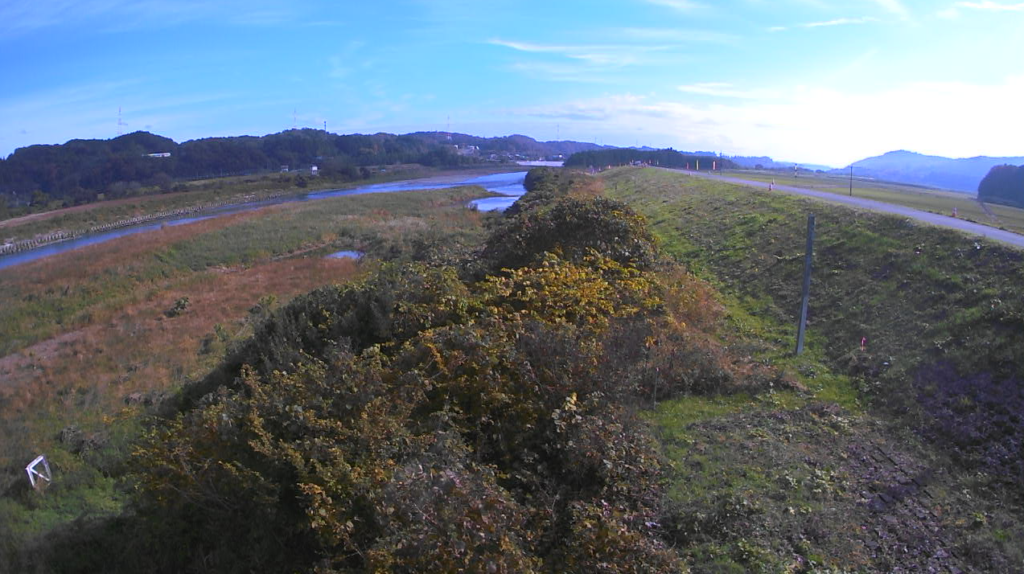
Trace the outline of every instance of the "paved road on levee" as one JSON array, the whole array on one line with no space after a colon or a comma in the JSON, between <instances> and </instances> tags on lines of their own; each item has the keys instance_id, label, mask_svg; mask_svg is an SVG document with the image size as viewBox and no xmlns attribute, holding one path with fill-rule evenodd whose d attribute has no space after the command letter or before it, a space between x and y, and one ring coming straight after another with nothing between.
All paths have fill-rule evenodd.
<instances>
[{"instance_id":1,"label":"paved road on levee","mask_svg":"<svg viewBox=\"0 0 1024 574\"><path fill-rule=\"evenodd\" d=\"M836 203L844 204L863 209L898 215L929 224L958 230L1017 247L1024 248L1024 235L1019 234L960 219L877 201L802 188L783 185L775 185L772 190L785 193L813 197ZM694 177L699 177L758 188L764 190L768 189L768 183L699 172L660 168Z\"/></svg>"}]
</instances>

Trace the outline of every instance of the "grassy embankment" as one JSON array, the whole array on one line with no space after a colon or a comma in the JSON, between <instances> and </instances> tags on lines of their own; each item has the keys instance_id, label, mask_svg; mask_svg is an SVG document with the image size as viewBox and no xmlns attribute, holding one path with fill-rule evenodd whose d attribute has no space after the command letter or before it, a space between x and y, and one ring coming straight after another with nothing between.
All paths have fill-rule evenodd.
<instances>
[{"instance_id":1,"label":"grassy embankment","mask_svg":"<svg viewBox=\"0 0 1024 574\"><path fill-rule=\"evenodd\" d=\"M647 215L665 250L720 288L731 330L762 345L749 349L758 359L796 373L810 393L779 393L721 398L686 397L661 403L651 418L661 430L665 452L674 463L669 534L700 571L735 571L834 568L881 570L960 567L999 571L1024 570L1019 540L1024 534L1020 493L1014 488L1014 456L978 456L995 448L1019 449L1021 421L998 411L1000 401L1016 405L1020 399L1019 386L991 385L997 398L942 394L966 377L981 378L978 386L1024 375L1024 253L940 229L912 225L904 220L662 171L622 169L603 176L609 193ZM818 215L807 354L793 358L807 212Z\"/></svg>"},{"instance_id":2,"label":"grassy embankment","mask_svg":"<svg viewBox=\"0 0 1024 574\"><path fill-rule=\"evenodd\" d=\"M121 503L114 483L146 408L192 378L204 374L223 357L225 350L250 333L252 323L283 302L323 284L348 280L369 263L323 257L340 249L365 251L368 260L422 257L478 239L484 215L464 208L465 201L488 194L477 187L448 190L345 197L269 208L128 237L0 271L0 522L4 544L19 545L61 523L83 515L114 512ZM40 453L46 453L59 480L42 497L24 497L24 464ZM187 297L184 313L169 312Z\"/></svg>"},{"instance_id":3,"label":"grassy embankment","mask_svg":"<svg viewBox=\"0 0 1024 574\"><path fill-rule=\"evenodd\" d=\"M987 203L988 214L983 207L972 195L917 186L854 178L853 196L944 215L951 215L955 207L958 218L1020 233L1024 231L1024 209ZM850 193L848 180L840 176L809 174L799 176L781 175L759 171L738 170L724 172L728 176L767 183L773 181L777 184L811 189L845 196Z\"/></svg>"}]
</instances>

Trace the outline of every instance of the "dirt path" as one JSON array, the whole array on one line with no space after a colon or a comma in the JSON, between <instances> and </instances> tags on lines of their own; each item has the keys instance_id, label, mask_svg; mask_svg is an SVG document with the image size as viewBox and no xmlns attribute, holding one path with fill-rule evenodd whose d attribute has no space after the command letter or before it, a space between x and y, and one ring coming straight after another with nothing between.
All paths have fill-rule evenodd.
<instances>
[{"instance_id":1,"label":"dirt path","mask_svg":"<svg viewBox=\"0 0 1024 574\"><path fill-rule=\"evenodd\" d=\"M906 217L916 221L956 230L983 237L988 239L1024 249L1024 235L1018 234L981 224L892 204L856 197L851 197L809 189L783 185L775 185L773 189L779 192L810 197L863 209ZM769 184L732 177L676 169L658 168L691 176L715 180L767 190Z\"/></svg>"}]
</instances>

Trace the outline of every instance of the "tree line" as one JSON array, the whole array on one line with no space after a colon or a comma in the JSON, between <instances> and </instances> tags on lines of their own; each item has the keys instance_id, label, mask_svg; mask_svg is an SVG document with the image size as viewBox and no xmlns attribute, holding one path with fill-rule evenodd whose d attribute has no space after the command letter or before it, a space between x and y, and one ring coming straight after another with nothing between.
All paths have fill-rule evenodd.
<instances>
[{"instance_id":1,"label":"tree line","mask_svg":"<svg viewBox=\"0 0 1024 574\"><path fill-rule=\"evenodd\" d=\"M739 166L730 160L712 155L682 153L670 148L651 151L628 148L614 148L579 152L575 153L565 161L565 166L577 168L619 166L637 163L663 167L699 170L726 169L733 169Z\"/></svg>"},{"instance_id":2,"label":"tree line","mask_svg":"<svg viewBox=\"0 0 1024 574\"><path fill-rule=\"evenodd\" d=\"M364 135L336 135L319 130L301 129L259 137L248 136L198 139L179 144L168 138L142 131L107 140L73 140L61 145L36 145L18 149L6 159L0 159L0 214L46 205L56 200L67 206L95 201L101 194L108 199L133 194L142 186L152 186L164 191L170 190L175 181L278 170L285 164L291 167L317 165L324 176L358 176L358 168L363 166L414 163L436 167L454 167L473 162L473 158L459 155L453 147L421 136L384 134Z\"/></svg>"},{"instance_id":3,"label":"tree line","mask_svg":"<svg viewBox=\"0 0 1024 574\"><path fill-rule=\"evenodd\" d=\"M1024 166L1001 165L993 167L980 183L978 189L978 197L980 201L996 203L1019 207L1024 207Z\"/></svg>"}]
</instances>

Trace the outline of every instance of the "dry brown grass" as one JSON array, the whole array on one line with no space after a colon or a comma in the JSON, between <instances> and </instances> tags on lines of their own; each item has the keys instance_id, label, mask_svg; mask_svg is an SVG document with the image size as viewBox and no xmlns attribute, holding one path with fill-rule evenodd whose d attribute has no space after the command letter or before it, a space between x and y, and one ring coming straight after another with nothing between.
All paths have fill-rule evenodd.
<instances>
[{"instance_id":1,"label":"dry brown grass","mask_svg":"<svg viewBox=\"0 0 1024 574\"><path fill-rule=\"evenodd\" d=\"M71 421L78 418L77 413L96 410L110 413L123 405L126 397L134 393L159 393L175 387L186 377L197 375L219 356L200 356L201 340L219 324L233 334L242 330L247 312L264 295L274 295L281 303L323 284L346 281L358 273L359 263L346 259L303 258L268 262L248 268L210 271L193 277L188 283L175 286L155 296L120 309L105 320L34 345L22 351L0 359L0 416L25 414L29 409L52 409L58 417ZM180 298L188 296L190 301L188 312L170 319L163 314Z\"/></svg>"},{"instance_id":2,"label":"dry brown grass","mask_svg":"<svg viewBox=\"0 0 1024 574\"><path fill-rule=\"evenodd\" d=\"M6 288L33 288L39 285L48 285L62 283L71 285L92 279L97 274L108 268L125 266L135 263L156 251L177 242L202 234L225 228L253 218L265 216L281 206L267 208L224 216L176 226L165 226L158 230L132 235L70 251L6 269L0 271L0 284Z\"/></svg>"},{"instance_id":3,"label":"dry brown grass","mask_svg":"<svg viewBox=\"0 0 1024 574\"><path fill-rule=\"evenodd\" d=\"M360 242L391 242L403 247L435 227L471 234L481 230L483 214L461 208L475 190L396 196L384 194L275 206L129 236L0 271L0 349L9 354L0 358L0 468L12 477L21 459L39 452L56 452L59 430L73 424L88 433L103 433L120 424L136 425L140 407L125 404L176 391L188 379L202 376L219 362L232 340L248 336L250 310L265 295L273 295L279 304L324 284L347 281L360 272L358 261L320 258L325 247L360 248ZM172 318L165 315L182 297L189 297L188 311ZM231 257L234 249L253 251L241 259ZM201 251L207 247L217 254L205 259ZM276 243L282 248L264 250L263 244Z\"/></svg>"}]
</instances>

